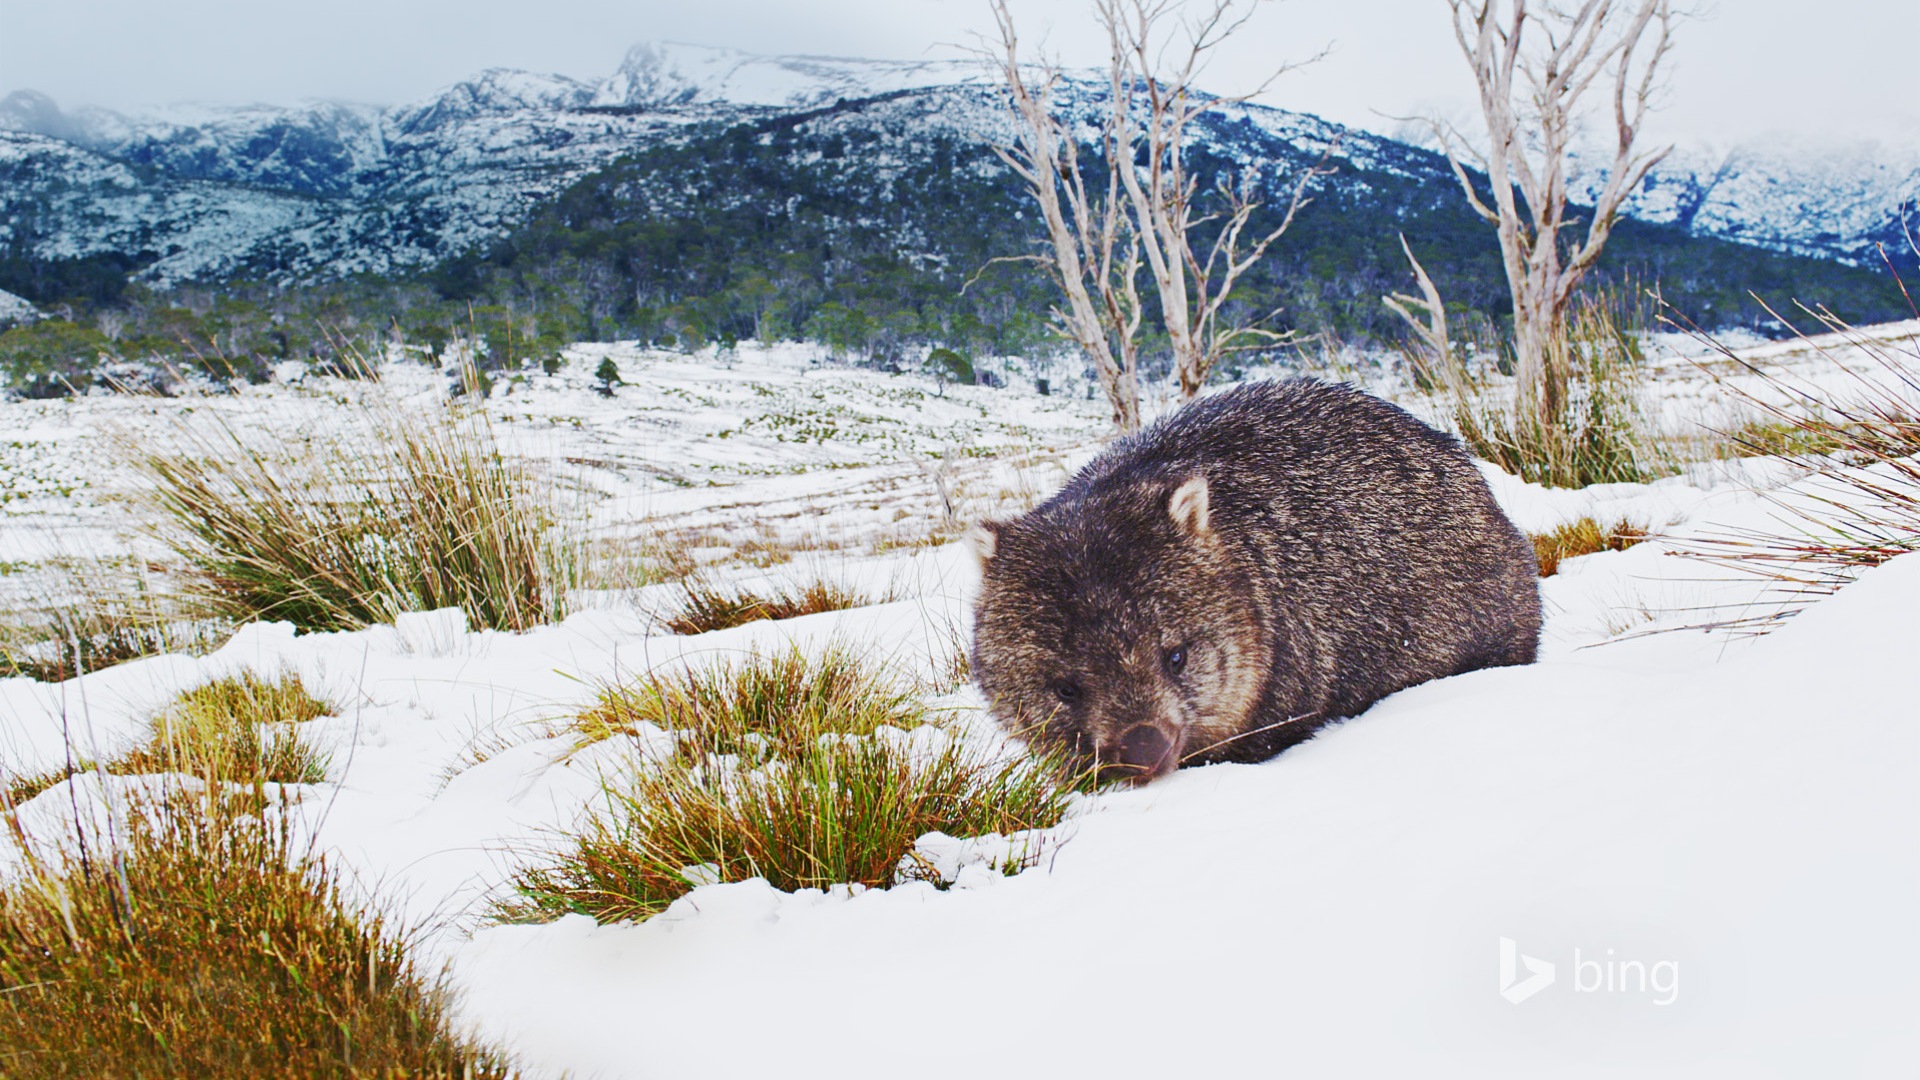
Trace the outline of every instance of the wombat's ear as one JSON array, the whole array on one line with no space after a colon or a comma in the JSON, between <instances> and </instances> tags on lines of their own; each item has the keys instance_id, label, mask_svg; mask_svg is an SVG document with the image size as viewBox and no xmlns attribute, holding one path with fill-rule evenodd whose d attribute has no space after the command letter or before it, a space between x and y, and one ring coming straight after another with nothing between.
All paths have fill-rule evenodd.
<instances>
[{"instance_id":1,"label":"wombat's ear","mask_svg":"<svg viewBox=\"0 0 1920 1080\"><path fill-rule=\"evenodd\" d=\"M1177 526L1189 536L1199 537L1210 533L1209 512L1209 493L1207 481L1204 475L1196 475L1179 485L1171 494L1168 505L1169 514Z\"/></svg>"},{"instance_id":2,"label":"wombat's ear","mask_svg":"<svg viewBox=\"0 0 1920 1080\"><path fill-rule=\"evenodd\" d=\"M983 520L970 528L965 535L964 541L983 567L994 557L997 548L998 534L1003 524L990 520Z\"/></svg>"}]
</instances>

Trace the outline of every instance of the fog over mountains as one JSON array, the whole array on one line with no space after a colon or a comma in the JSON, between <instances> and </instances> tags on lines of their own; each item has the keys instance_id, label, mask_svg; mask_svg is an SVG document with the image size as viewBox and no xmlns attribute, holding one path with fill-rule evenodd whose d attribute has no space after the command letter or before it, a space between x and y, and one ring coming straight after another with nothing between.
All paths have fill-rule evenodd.
<instances>
[{"instance_id":1,"label":"fog over mountains","mask_svg":"<svg viewBox=\"0 0 1920 1080\"><path fill-rule=\"evenodd\" d=\"M967 61L892 62L812 57L767 57L703 46L642 44L603 81L492 68L419 102L391 107L325 102L294 106L191 106L131 116L97 109L65 110L44 95L21 89L0 101L0 251L27 264L90 258L124 260L127 272L156 286L239 277L284 283L420 270L504 236L570 185L628 155L731 125L873 102L866 115L914 113L913 124L978 144L1010 137L984 69ZM1678 150L1649 180L1628 211L1642 219L1783 252L1856 262L1875 259L1873 244L1899 241L1901 211L1920 190L1920 153L1911 148L1859 147L1846 154L1778 146ZM1211 130L1257 129L1277 157L1315 155L1337 143L1335 185L1366 184L1366 170L1390 164L1446 188L1434 155L1389 139L1262 106L1236 106ZM912 153L912 125L904 139L882 140L888 154ZM1233 147L1230 156L1261 155L1257 144ZM909 108L939 93L939 110Z\"/></svg>"}]
</instances>

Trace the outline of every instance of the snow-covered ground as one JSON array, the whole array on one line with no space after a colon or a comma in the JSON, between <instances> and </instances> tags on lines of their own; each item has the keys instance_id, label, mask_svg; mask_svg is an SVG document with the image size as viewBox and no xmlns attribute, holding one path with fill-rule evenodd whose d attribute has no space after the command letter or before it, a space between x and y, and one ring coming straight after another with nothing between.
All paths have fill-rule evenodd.
<instances>
[{"instance_id":1,"label":"snow-covered ground","mask_svg":"<svg viewBox=\"0 0 1920 1080\"><path fill-rule=\"evenodd\" d=\"M151 712L177 691L235 668L294 669L342 708L309 728L334 754L331 781L306 793L298 812L374 896L431 930L424 946L451 966L465 1021L519 1053L539 1076L823 1076L882 1071L918 1076L1913 1076L1920 1049L1920 716L1911 669L1920 559L1899 557L1757 640L1691 630L1647 635L1756 598L1757 585L1666 553L1704 534L1769 524L1796 478L1781 462L1720 463L1652 484L1551 492L1490 471L1496 494L1521 527L1536 531L1587 514L1655 526L1669 539L1570 561L1542 585L1549 618L1541 663L1451 678L1402 692L1268 763L1187 770L1148 787L1081 799L1033 870L879 891L781 894L757 882L703 886L645 925L487 926L479 916L515 861L554 842L594 796L605 754L566 755L538 722L581 705L595 682L688 656L722 655L792 639L811 649L838 639L914 666L940 663L966 617L975 575L955 524L1042 498L1094 449L1105 411L1076 385L1042 398L1017 371L1009 389L935 387L926 379L818 366L799 348L699 359L585 347L559 379L531 378L489 404L506 442L588 495L599 536L672 536L728 574L780 581L833 575L900 597L872 607L678 638L653 623L646 589L526 634L470 633L447 611L361 632L296 636L284 625L250 625L214 655L140 660L60 685L0 680L0 764L27 771L56 765L70 736L88 757L134 742ZM102 430L160 440L189 409L270 426L320 422L335 386L318 383L227 396L0 404L0 561L21 576L50 554L123 550L134 519ZM1711 402L1714 371L1675 366L1667 396ZM1827 386L1848 382L1815 356L1766 355ZM586 374L611 354L629 385L602 399ZM72 807L64 784L26 808L49 828ZM392 386L421 396L442 392L438 376L397 369ZM790 562L730 557L750 545L799 549ZM1912 347L1913 326L1878 331Z\"/></svg>"}]
</instances>

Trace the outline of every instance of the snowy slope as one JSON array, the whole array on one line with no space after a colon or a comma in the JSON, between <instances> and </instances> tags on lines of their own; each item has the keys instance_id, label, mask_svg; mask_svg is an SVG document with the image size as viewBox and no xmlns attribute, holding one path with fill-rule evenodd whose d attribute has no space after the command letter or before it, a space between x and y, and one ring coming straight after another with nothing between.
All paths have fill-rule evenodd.
<instances>
[{"instance_id":1,"label":"snowy slope","mask_svg":"<svg viewBox=\"0 0 1920 1080\"><path fill-rule=\"evenodd\" d=\"M1920 223L1920 144L1870 142L1835 146L1808 139L1778 140L1727 147L1700 146L1677 149L1658 165L1624 207L1628 216L1664 224L1677 224L1694 235L1719 237L1784 252L1878 266L1877 242L1905 261L1913 256L1905 235ZM1604 181L1604 171L1589 170L1573 183L1572 198L1590 201Z\"/></svg>"},{"instance_id":2,"label":"snowy slope","mask_svg":"<svg viewBox=\"0 0 1920 1080\"><path fill-rule=\"evenodd\" d=\"M818 57L771 57L683 44L635 46L613 74L597 81L493 68L415 103L391 107L316 101L296 106L181 106L134 117L89 108L66 113L44 95L20 90L0 101L0 243L21 243L43 260L115 253L157 260L142 275L155 283L238 276L282 281L423 268L503 234L568 184L634 151L700 125L811 110L853 100L987 83L981 67L971 60L882 61ZM1773 147L1678 154L1661 168L1629 208L1634 215L1783 251L1859 260L1875 242L1897 239L1897 206L1919 194L1920 158L1898 148L1860 147L1845 153ZM1403 144L1280 109L1232 109L1217 129L1230 132L1240 120L1290 147L1319 149L1338 134L1348 165L1421 156ZM983 140L1003 124L998 104L981 92L946 95L973 105L948 119ZM1285 156L1274 142L1259 157Z\"/></svg>"},{"instance_id":3,"label":"snowy slope","mask_svg":"<svg viewBox=\"0 0 1920 1080\"><path fill-rule=\"evenodd\" d=\"M812 649L838 637L913 667L939 660L950 626L964 626L975 571L959 544L875 553L858 539L940 525L936 455L961 463L962 518L1034 499L1061 483L1100 431L1099 405L1074 392L1040 398L1015 368L1012 389L936 388L922 378L818 367L798 348L703 360L596 345L573 352L568 372L519 384L489 405L517 452L580 464L604 534L650 528L726 546L748 536L842 533L805 562L769 571L726 562L718 572L759 580L820 574L897 587L903 599L859 610L679 638L651 623L645 594L528 634L464 633L446 612L356 633L294 636L284 625L253 625L212 657L139 660L59 686L0 680L0 754L13 769L57 763L64 729L102 749L129 743L169 694L225 671L290 667L348 708L309 729L335 750L332 780L298 804L321 841L391 908L432 927L426 946L452 963L465 1020L517 1051L539 1076L839 1076L867 1066L930 1076L1906 1076L1920 1056L1920 920L1920 784L1910 658L1920 556L1896 559L1757 642L1682 631L1621 640L1621 629L1686 625L1702 604L1742 604L1756 587L1663 552L1720 529L1767 526L1791 472L1761 461L1646 484L1551 492L1490 472L1498 498L1521 526L1535 530L1587 513L1654 523L1671 539L1570 561L1542 586L1548 618L1542 663L1451 678L1403 692L1268 763L1190 769L1146 788L1083 799L1036 868L1010 879L972 875L944 893L920 883L880 892L779 894L756 882L702 887L646 925L481 926L476 919L507 870L577 818L615 752L568 757L536 724L581 703L593 682L649 665L790 640ZM102 539L126 528L102 429L133 425L153 439L188 410L277 427L320 421L336 388L325 383L172 401L106 396L0 405L25 447L0 459L9 491L40 468L66 481L4 508L0 560L45 557L32 546L85 526ZM1502 996L1501 939L1555 970L1521 1001ZM101 799L91 778L45 792L26 809L39 826ZM1771 345L1751 357L1841 387L1848 372ZM603 400L586 377L602 355L616 356L630 384ZM389 385L426 396L439 376L398 367ZM1882 332L1911 350L1920 324Z\"/></svg>"},{"instance_id":4,"label":"snowy slope","mask_svg":"<svg viewBox=\"0 0 1920 1080\"><path fill-rule=\"evenodd\" d=\"M32 320L38 317L38 313L34 306L22 298L0 289L0 328L18 323Z\"/></svg>"},{"instance_id":5,"label":"snowy slope","mask_svg":"<svg viewBox=\"0 0 1920 1080\"><path fill-rule=\"evenodd\" d=\"M970 60L933 60L914 62L811 56L764 56L731 49L676 43L644 43L633 47L614 74L599 85L590 102L601 107L650 108L704 102L797 109L912 89L985 82L990 74L982 63Z\"/></svg>"}]
</instances>

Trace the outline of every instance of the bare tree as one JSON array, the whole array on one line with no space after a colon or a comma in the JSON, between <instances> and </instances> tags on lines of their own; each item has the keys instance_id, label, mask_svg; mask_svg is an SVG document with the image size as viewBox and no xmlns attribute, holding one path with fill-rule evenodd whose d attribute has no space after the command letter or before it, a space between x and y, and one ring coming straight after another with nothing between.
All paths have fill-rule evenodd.
<instances>
[{"instance_id":1,"label":"bare tree","mask_svg":"<svg viewBox=\"0 0 1920 1080\"><path fill-rule=\"evenodd\" d=\"M1257 171L1218 180L1213 212L1201 212L1199 180L1187 170L1189 126L1204 113L1246 102L1294 65L1283 65L1247 95L1216 97L1199 92L1194 82L1220 45L1246 24L1261 0L1210 0L1199 17L1180 17L1180 0L1095 0L1094 10L1109 38L1108 107L1098 136L1106 175L1089 184L1070 122L1054 112L1052 95L1064 78L1057 66L1041 65L1038 85L1025 76L1007 0L990 0L1000 37L993 55L1010 92L1019 143L1002 154L1026 184L1049 230L1050 264L1069 301L1055 316L1091 359L1115 407L1115 426L1129 431L1138 425L1137 336L1143 314L1137 274L1143 264L1150 269L1183 400L1195 395L1222 354L1279 340L1283 335L1223 317L1235 286L1291 225L1314 178L1328 170L1317 164L1297 177L1281 221L1264 232L1248 233L1253 216L1263 205Z\"/></svg>"},{"instance_id":2,"label":"bare tree","mask_svg":"<svg viewBox=\"0 0 1920 1080\"><path fill-rule=\"evenodd\" d=\"M1402 293L1393 293L1383 298L1386 305L1410 325L1420 341L1429 365L1436 370L1447 370L1452 368L1452 345L1443 303L1436 287L1413 253L1402 234L1399 241L1414 273L1421 295L1417 297ZM1423 311L1426 320L1425 325L1413 313L1414 308Z\"/></svg>"},{"instance_id":3,"label":"bare tree","mask_svg":"<svg viewBox=\"0 0 1920 1080\"><path fill-rule=\"evenodd\" d=\"M1573 363L1564 345L1563 325L1575 290L1606 244L1622 203L1672 147L1637 151L1640 129L1672 43L1672 0L1580 0L1575 4L1516 0L1450 0L1457 42L1476 78L1486 131L1484 152L1447 125L1435 124L1457 178L1475 212L1496 227L1513 302L1516 367L1522 390L1516 405L1546 419L1557 419L1565 407ZM1599 82L1610 88L1615 154L1583 235L1563 242L1561 233L1580 224L1567 214L1567 166L1584 96ZM1476 188L1462 161L1462 153L1488 177L1491 206Z\"/></svg>"},{"instance_id":4,"label":"bare tree","mask_svg":"<svg viewBox=\"0 0 1920 1080\"><path fill-rule=\"evenodd\" d=\"M1137 283L1141 247L1122 218L1119 169L1108 169L1104 187L1089 187L1081 164L1079 142L1067 121L1056 114L1052 96L1064 78L1056 65L1039 68L1037 82L1028 82L1020 60L1018 36L1006 0L990 0L1000 46L993 55L1008 90L1016 124L1016 145L997 152L1028 188L1047 231L1051 258L1045 261L1065 295L1066 305L1052 310L1058 329L1076 342L1091 363L1108 398L1116 430L1128 432L1140 427L1137 339L1143 313ZM1105 124L1103 152L1110 162L1115 158L1115 122ZM1113 109L1124 109L1125 103L1116 98Z\"/></svg>"}]
</instances>

